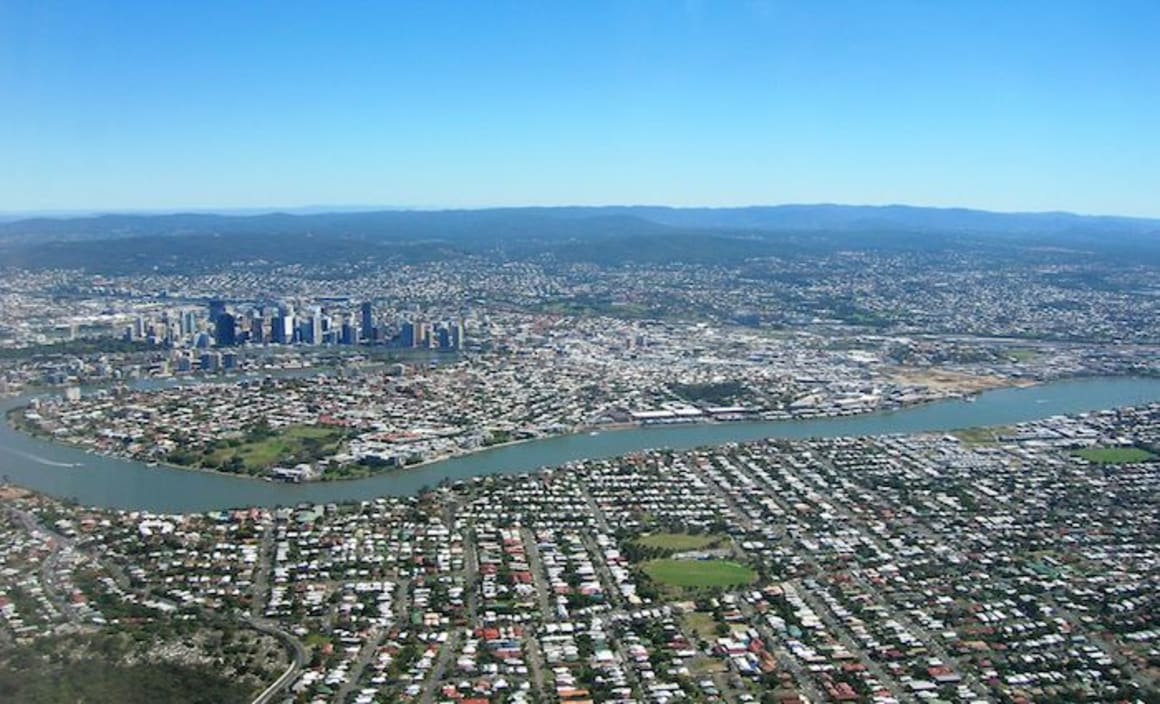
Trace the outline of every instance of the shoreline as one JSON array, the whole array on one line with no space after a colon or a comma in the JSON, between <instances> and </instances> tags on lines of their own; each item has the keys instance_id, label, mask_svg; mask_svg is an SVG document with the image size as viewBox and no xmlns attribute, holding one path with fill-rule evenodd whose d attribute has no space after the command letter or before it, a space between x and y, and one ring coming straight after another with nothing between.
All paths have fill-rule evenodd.
<instances>
[{"instance_id":1,"label":"shoreline","mask_svg":"<svg viewBox=\"0 0 1160 704\"><path fill-rule=\"evenodd\" d=\"M414 496L423 491L458 482L470 483L495 475L535 475L540 472L592 460L617 462L616 458L654 451L704 450L781 438L806 440L839 437L861 438L942 435L954 429L1037 422L1055 415L1082 415L1115 408L1160 405L1160 377L1088 374L1050 381L1037 389L1002 389L984 395L977 404L947 401L923 409L907 408L888 413L790 422L696 424L655 429L625 428L636 432L611 434L604 437L546 438L543 443L516 441L489 456L479 454L426 463L412 472L393 471L350 481L311 482L292 484L281 482L233 482L210 471L163 466L151 473L142 463L97 455L89 457L66 446L44 442L7 427L0 427L0 458L8 483L88 506L167 513L196 513L257 506L274 507L368 500L381 496ZM79 462L85 465L74 469L58 469Z\"/></svg>"},{"instance_id":2,"label":"shoreline","mask_svg":"<svg viewBox=\"0 0 1160 704\"><path fill-rule=\"evenodd\" d=\"M885 415L933 404L958 400L967 402L984 393L1001 390L1029 388L1051 382L1086 378L1082 374L1047 380L1022 379L980 390L958 392L888 408L879 408L851 413L843 413L770 419L762 417L720 420L707 416L675 422L628 421L597 425L575 426L571 431L506 441L469 450L455 451L420 461L359 476L335 478L321 478L298 482L277 480L265 475L227 472L213 468L175 464L161 459L149 460L116 453L102 452L84 445L56 439L51 436L25 431L13 423L10 411L28 406L16 406L6 412L5 422L15 432L50 444L77 450L100 457L136 463L147 469L160 467L187 472L211 474L228 478L297 486L336 484L370 479L427 467L451 460L483 454L491 451L547 439L574 437L595 433L657 429L692 428L714 425L753 423L786 423Z\"/></svg>"}]
</instances>

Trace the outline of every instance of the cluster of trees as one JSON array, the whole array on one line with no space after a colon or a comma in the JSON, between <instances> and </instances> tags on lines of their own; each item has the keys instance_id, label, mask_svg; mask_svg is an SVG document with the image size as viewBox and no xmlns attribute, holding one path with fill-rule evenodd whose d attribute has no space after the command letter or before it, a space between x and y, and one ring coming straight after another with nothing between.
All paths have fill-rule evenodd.
<instances>
[{"instance_id":1,"label":"cluster of trees","mask_svg":"<svg viewBox=\"0 0 1160 704\"><path fill-rule=\"evenodd\" d=\"M682 384L678 383L669 386L670 391L690 402L714 406L732 405L739 402L743 402L751 396L747 387L738 381L733 380L723 382Z\"/></svg>"},{"instance_id":2,"label":"cluster of trees","mask_svg":"<svg viewBox=\"0 0 1160 704\"><path fill-rule=\"evenodd\" d=\"M484 439L483 446L490 446L497 445L509 442L513 439L511 433L506 430L499 429L491 431L489 438Z\"/></svg>"},{"instance_id":3,"label":"cluster of trees","mask_svg":"<svg viewBox=\"0 0 1160 704\"><path fill-rule=\"evenodd\" d=\"M51 663L28 652L27 656L13 658L0 667L0 701L23 702L30 704L72 704L76 702L117 702L121 704L152 704L157 701L174 704L224 704L249 701L253 693L250 688L225 678L212 668L164 662L154 662L128 665L97 659L87 659L66 663Z\"/></svg>"}]
</instances>

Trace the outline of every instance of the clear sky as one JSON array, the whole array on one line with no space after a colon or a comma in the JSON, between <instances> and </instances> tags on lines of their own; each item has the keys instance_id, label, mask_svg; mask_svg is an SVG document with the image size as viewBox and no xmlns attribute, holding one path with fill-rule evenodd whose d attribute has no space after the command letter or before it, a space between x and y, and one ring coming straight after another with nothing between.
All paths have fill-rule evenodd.
<instances>
[{"instance_id":1,"label":"clear sky","mask_svg":"<svg viewBox=\"0 0 1160 704\"><path fill-rule=\"evenodd\" d=\"M0 0L0 210L158 209L339 204L463 207L498 205L628 203L718 205L834 202L866 204L899 203L1160 216L1160 2L1033 0L668 1L398 0L351 2Z\"/></svg>"}]
</instances>

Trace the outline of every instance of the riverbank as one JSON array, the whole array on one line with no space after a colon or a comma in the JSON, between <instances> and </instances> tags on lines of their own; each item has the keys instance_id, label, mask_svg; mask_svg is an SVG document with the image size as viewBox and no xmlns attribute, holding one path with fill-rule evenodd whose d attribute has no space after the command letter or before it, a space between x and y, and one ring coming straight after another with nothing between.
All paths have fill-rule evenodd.
<instances>
[{"instance_id":1,"label":"riverbank","mask_svg":"<svg viewBox=\"0 0 1160 704\"><path fill-rule=\"evenodd\" d=\"M812 414L802 413L770 418L760 412L754 417L715 418L711 414L668 421L629 421L577 426L567 432L552 433L471 448L456 448L413 463L376 469L354 475L328 475L325 470L318 477L299 481L290 481L270 476L271 467L265 468L266 473L232 472L201 465L174 463L163 456L143 457L126 453L104 451L82 442L73 442L42 432L22 416L28 405L8 409L5 414L10 427L17 431L58 446L73 448L92 455L142 464L148 468L165 467L173 470L206 473L229 478L290 484L322 484L359 481L423 468L456 459L461 459L531 442L603 433L662 428L673 429L734 424L798 422L861 417L899 412L931 404L960 400L970 400L982 393L1000 388L1026 388L1040 382L1021 380L1005 387L989 386L985 389L968 393L948 393L942 397L927 398L904 404L885 407L879 406L840 412ZM198 379L186 378L175 383L215 383L218 379L210 378ZM141 380L151 385L157 380Z\"/></svg>"},{"instance_id":2,"label":"riverbank","mask_svg":"<svg viewBox=\"0 0 1160 704\"><path fill-rule=\"evenodd\" d=\"M213 475L234 479L287 484L334 483L357 481L418 469L450 460L458 459L552 438L583 434L588 431L560 433L509 440L499 443L445 453L417 462L374 470L359 476L328 476L324 473L320 478L299 482L280 480L267 475L224 471L210 467L175 463L161 458L141 458L128 454L113 452L101 452L88 445L54 437L27 423L23 418L27 404L5 410L5 419L8 428L15 432L56 447L67 448L96 457L129 462L151 468L163 467L172 470ZM640 424L625 424L626 429ZM70 466L83 466L82 462Z\"/></svg>"},{"instance_id":3,"label":"riverbank","mask_svg":"<svg viewBox=\"0 0 1160 704\"><path fill-rule=\"evenodd\" d=\"M238 482L235 475L158 466L90 454L31 437L0 423L0 475L7 475L11 483L87 505L168 513L209 511L252 506L291 506L301 503L324 503L371 499L383 495L411 495L446 481L468 480L494 474L518 474L578 461L607 459L656 448L679 450L772 438L799 438L923 433L986 425L1010 425L1049 417L1160 401L1160 379L1135 377L1094 378L1060 380L1027 388L1007 388L982 393L973 404L954 399L889 412L848 417L795 421L706 423L674 427L630 427L594 435L574 433L486 448L458 457L428 462L364 479L296 484L262 481Z\"/></svg>"}]
</instances>

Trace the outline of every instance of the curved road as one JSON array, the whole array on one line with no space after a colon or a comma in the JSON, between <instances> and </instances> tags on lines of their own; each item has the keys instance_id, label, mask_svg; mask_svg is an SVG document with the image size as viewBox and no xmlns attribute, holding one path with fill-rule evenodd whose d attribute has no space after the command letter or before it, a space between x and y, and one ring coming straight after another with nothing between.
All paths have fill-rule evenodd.
<instances>
[{"instance_id":1,"label":"curved road","mask_svg":"<svg viewBox=\"0 0 1160 704\"><path fill-rule=\"evenodd\" d=\"M307 655L304 645L295 637L280 628L278 624L268 620L249 616L245 616L241 620L251 628L275 637L282 641L292 655L292 662L281 676L264 690L253 700L252 704L269 704L278 693L289 686L296 678L307 662Z\"/></svg>"}]
</instances>

